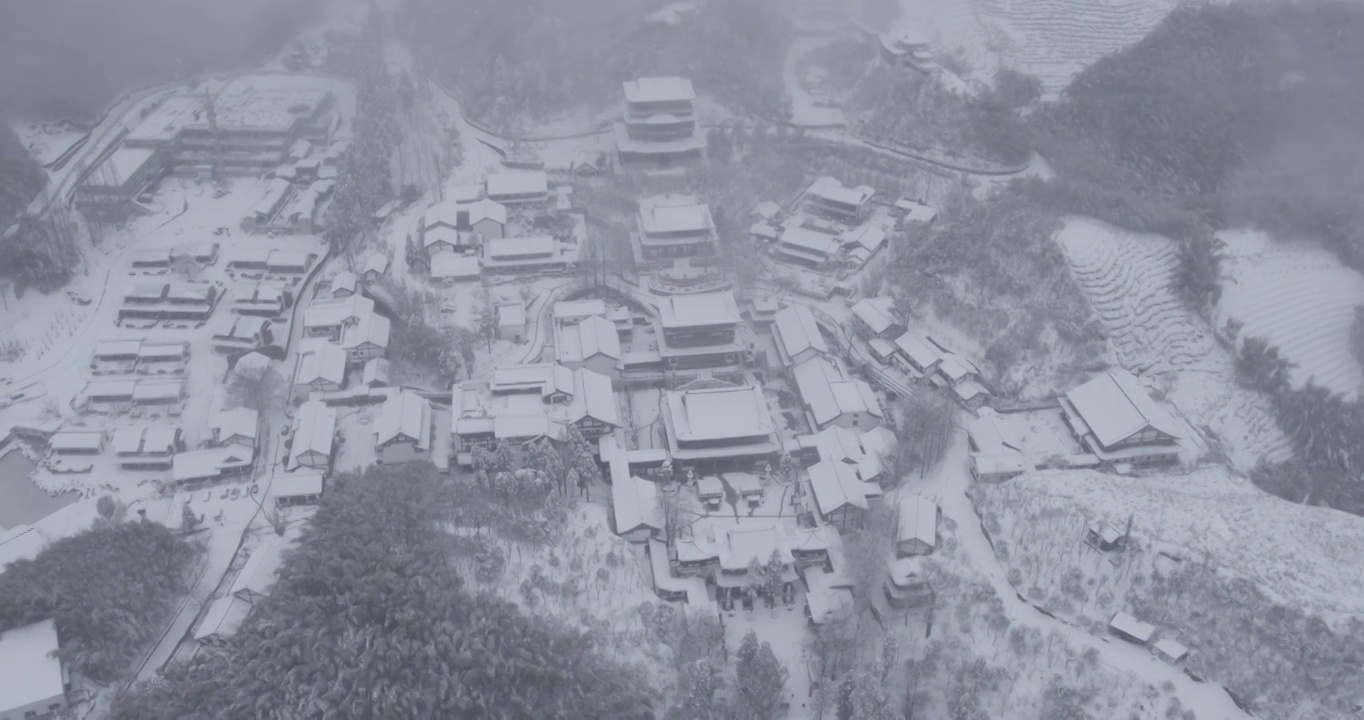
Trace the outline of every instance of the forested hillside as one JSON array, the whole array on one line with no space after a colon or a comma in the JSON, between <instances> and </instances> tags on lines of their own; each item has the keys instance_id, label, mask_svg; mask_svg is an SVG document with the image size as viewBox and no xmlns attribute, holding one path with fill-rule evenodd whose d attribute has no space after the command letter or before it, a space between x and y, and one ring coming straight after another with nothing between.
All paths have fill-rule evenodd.
<instances>
[{"instance_id":1,"label":"forested hillside","mask_svg":"<svg viewBox=\"0 0 1364 720\"><path fill-rule=\"evenodd\" d=\"M769 118L785 118L787 103L781 75L788 41L788 26L773 0L731 0L702 3L699 11L675 24L645 21L647 16L667 3L651 0L584 0L568 3L539 0L473 0L456 4L443 0L411 0L401 11L397 25L424 65L463 101L465 113L502 131L527 131L533 122L561 113L620 102L622 81L643 76L678 75L689 77L699 93L708 95L737 112Z\"/></svg>"},{"instance_id":2,"label":"forested hillside","mask_svg":"<svg viewBox=\"0 0 1364 720\"><path fill-rule=\"evenodd\" d=\"M4 226L33 198L46 182L46 176L29 155L9 125L4 113L0 113L0 226Z\"/></svg>"},{"instance_id":3,"label":"forested hillside","mask_svg":"<svg viewBox=\"0 0 1364 720\"><path fill-rule=\"evenodd\" d=\"M1086 69L1068 87L1062 99L1032 117L1039 149L1056 171L1073 208L1131 228L1178 234L1197 226L1251 223L1288 234L1304 234L1325 242L1356 268L1363 264L1364 210L1356 199L1364 194L1364 119L1364 5L1329 0L1309 2L1190 6L1175 11L1145 40Z\"/></svg>"},{"instance_id":4,"label":"forested hillside","mask_svg":"<svg viewBox=\"0 0 1364 720\"><path fill-rule=\"evenodd\" d=\"M115 718L252 717L653 718L649 697L634 671L598 654L591 637L523 613L502 598L471 594L452 567L458 535L453 529L477 514L480 529L524 508L483 503L477 485L439 475L432 466L371 467L363 476L337 476L297 550L286 558L274 591L260 602L221 652L201 653L186 665L170 668L164 679L136 690L113 708ZM532 496L521 488L512 494L526 502Z\"/></svg>"}]
</instances>

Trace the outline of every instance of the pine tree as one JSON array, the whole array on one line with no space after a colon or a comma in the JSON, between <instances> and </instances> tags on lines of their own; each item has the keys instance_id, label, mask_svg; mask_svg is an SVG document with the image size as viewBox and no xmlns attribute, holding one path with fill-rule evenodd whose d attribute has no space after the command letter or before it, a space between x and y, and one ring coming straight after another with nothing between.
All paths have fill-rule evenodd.
<instances>
[{"instance_id":1,"label":"pine tree","mask_svg":"<svg viewBox=\"0 0 1364 720\"><path fill-rule=\"evenodd\" d=\"M769 643L759 641L754 631L750 630L744 637L736 655L736 692L730 716L736 720L770 720L781 715L788 671L777 659Z\"/></svg>"}]
</instances>

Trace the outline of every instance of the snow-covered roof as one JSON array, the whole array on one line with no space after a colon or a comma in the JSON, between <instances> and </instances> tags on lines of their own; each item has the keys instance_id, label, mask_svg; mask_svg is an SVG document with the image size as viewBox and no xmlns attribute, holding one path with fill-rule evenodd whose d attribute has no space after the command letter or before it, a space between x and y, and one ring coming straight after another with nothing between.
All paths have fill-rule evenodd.
<instances>
[{"instance_id":1,"label":"snow-covered roof","mask_svg":"<svg viewBox=\"0 0 1364 720\"><path fill-rule=\"evenodd\" d=\"M642 527L646 527L661 531L665 527L657 501L658 494L656 486L652 482L627 474L623 479L612 479L612 506L617 532L627 532Z\"/></svg>"},{"instance_id":2,"label":"snow-covered roof","mask_svg":"<svg viewBox=\"0 0 1364 720\"><path fill-rule=\"evenodd\" d=\"M132 399L137 385L137 380L93 380L88 382L84 390L83 395L88 398L100 397L105 398L123 398Z\"/></svg>"},{"instance_id":3,"label":"snow-covered roof","mask_svg":"<svg viewBox=\"0 0 1364 720\"><path fill-rule=\"evenodd\" d=\"M115 453L120 455L152 453L168 454L173 451L180 432L177 428L155 426L153 427L122 427L114 430L111 445Z\"/></svg>"},{"instance_id":4,"label":"snow-covered roof","mask_svg":"<svg viewBox=\"0 0 1364 720\"><path fill-rule=\"evenodd\" d=\"M548 397L556 393L573 394L573 378L571 369L554 363L535 363L523 365L506 365L495 368L490 387L494 393L537 391L543 397Z\"/></svg>"},{"instance_id":5,"label":"snow-covered roof","mask_svg":"<svg viewBox=\"0 0 1364 720\"><path fill-rule=\"evenodd\" d=\"M343 328L340 346L344 349L349 350L369 344L386 349L389 343L391 328L391 322L388 318L373 312L360 315L356 323L347 325Z\"/></svg>"},{"instance_id":6,"label":"snow-covered roof","mask_svg":"<svg viewBox=\"0 0 1364 720\"><path fill-rule=\"evenodd\" d=\"M825 516L844 507L851 506L865 510L869 507L867 499L866 484L858 476L856 466L845 462L833 460L822 460L807 469L815 501L821 514Z\"/></svg>"},{"instance_id":7,"label":"snow-covered roof","mask_svg":"<svg viewBox=\"0 0 1364 720\"><path fill-rule=\"evenodd\" d=\"M893 327L903 325L893 313L893 302L890 297L865 298L855 303L851 309L855 316L869 327L875 334L880 334Z\"/></svg>"},{"instance_id":8,"label":"snow-covered roof","mask_svg":"<svg viewBox=\"0 0 1364 720\"><path fill-rule=\"evenodd\" d=\"M783 565L793 564L794 559L784 539L781 528L775 525L756 526L742 526L727 528L719 545L719 558L721 569L731 571L745 571L753 561L765 565L775 551Z\"/></svg>"},{"instance_id":9,"label":"snow-covered roof","mask_svg":"<svg viewBox=\"0 0 1364 720\"><path fill-rule=\"evenodd\" d=\"M447 225L438 225L424 229L422 236L423 247L429 251L434 245L443 244L458 248L464 245L464 236L461 231Z\"/></svg>"},{"instance_id":10,"label":"snow-covered roof","mask_svg":"<svg viewBox=\"0 0 1364 720\"><path fill-rule=\"evenodd\" d=\"M837 254L841 247L838 241L835 237L819 231L803 227L797 226L783 229L778 241L784 246L807 252L827 258Z\"/></svg>"},{"instance_id":11,"label":"snow-covered roof","mask_svg":"<svg viewBox=\"0 0 1364 720\"><path fill-rule=\"evenodd\" d=\"M967 424L968 436L980 453L989 454L1001 453L1007 451L1020 451L1024 448L1022 438L1007 424L1003 422L997 412L990 408L982 408L978 413L978 417Z\"/></svg>"},{"instance_id":12,"label":"snow-covered roof","mask_svg":"<svg viewBox=\"0 0 1364 720\"><path fill-rule=\"evenodd\" d=\"M774 333L788 357L793 358L810 348L821 354L827 354L829 349L811 310L805 305L795 304L776 312L774 319Z\"/></svg>"},{"instance_id":13,"label":"snow-covered roof","mask_svg":"<svg viewBox=\"0 0 1364 720\"><path fill-rule=\"evenodd\" d=\"M517 171L491 174L486 177L487 196L495 201L501 198L514 198L532 195L544 195L548 193L548 184L546 172L541 171Z\"/></svg>"},{"instance_id":14,"label":"snow-covered roof","mask_svg":"<svg viewBox=\"0 0 1364 720\"><path fill-rule=\"evenodd\" d=\"M184 397L185 384L183 380L167 381L148 381L144 380L138 382L134 390L133 396L134 402L153 402L169 400L178 400Z\"/></svg>"},{"instance_id":15,"label":"snow-covered roof","mask_svg":"<svg viewBox=\"0 0 1364 720\"><path fill-rule=\"evenodd\" d=\"M974 365L963 357L954 353L944 352L938 369L940 373L954 385L977 372Z\"/></svg>"},{"instance_id":16,"label":"snow-covered roof","mask_svg":"<svg viewBox=\"0 0 1364 720\"><path fill-rule=\"evenodd\" d=\"M758 203L751 211L751 215L770 221L777 217L782 211L780 206L775 202L769 200Z\"/></svg>"},{"instance_id":17,"label":"snow-covered roof","mask_svg":"<svg viewBox=\"0 0 1364 720\"><path fill-rule=\"evenodd\" d=\"M430 260L430 268L432 279L471 279L479 277L481 268L478 258L474 256L467 256L447 251L434 253Z\"/></svg>"},{"instance_id":18,"label":"snow-covered roof","mask_svg":"<svg viewBox=\"0 0 1364 720\"><path fill-rule=\"evenodd\" d=\"M760 388L745 386L667 392L667 401L673 428L677 439L682 442L701 442L766 436L776 432Z\"/></svg>"},{"instance_id":19,"label":"snow-covered roof","mask_svg":"<svg viewBox=\"0 0 1364 720\"><path fill-rule=\"evenodd\" d=\"M902 353L916 365L922 368L929 369L942 360L942 355L934 346L918 336L910 332L906 332L898 337L894 342Z\"/></svg>"},{"instance_id":20,"label":"snow-covered roof","mask_svg":"<svg viewBox=\"0 0 1364 720\"><path fill-rule=\"evenodd\" d=\"M665 296L659 299L660 321L664 328L684 328L714 325L737 324L741 320L738 308L732 292L720 292Z\"/></svg>"},{"instance_id":21,"label":"snow-covered roof","mask_svg":"<svg viewBox=\"0 0 1364 720\"><path fill-rule=\"evenodd\" d=\"M1173 418L1156 403L1130 372L1120 368L1103 373L1069 392L1066 397L1093 433L1100 444L1106 447L1117 444L1149 427L1172 437L1178 437Z\"/></svg>"},{"instance_id":22,"label":"snow-covered roof","mask_svg":"<svg viewBox=\"0 0 1364 720\"><path fill-rule=\"evenodd\" d=\"M936 503L916 495L905 495L900 501L897 541L902 542L917 540L931 548L936 547L937 537L937 521L938 509Z\"/></svg>"},{"instance_id":23,"label":"snow-covered roof","mask_svg":"<svg viewBox=\"0 0 1364 720\"><path fill-rule=\"evenodd\" d=\"M502 226L507 223L507 210L505 206L491 199L484 199L468 204L465 209L469 211L469 221L470 225L486 220L491 220Z\"/></svg>"},{"instance_id":24,"label":"snow-covered roof","mask_svg":"<svg viewBox=\"0 0 1364 720\"><path fill-rule=\"evenodd\" d=\"M527 236L511 238L497 238L486 241L483 246L485 252L489 258L494 260L541 256L552 256L555 252L555 242L552 236Z\"/></svg>"},{"instance_id":25,"label":"snow-covered roof","mask_svg":"<svg viewBox=\"0 0 1364 720\"><path fill-rule=\"evenodd\" d=\"M331 291L334 295L341 292L348 293L353 293L357 290L358 279L355 273L348 271L342 271L333 278Z\"/></svg>"},{"instance_id":26,"label":"snow-covered roof","mask_svg":"<svg viewBox=\"0 0 1364 720\"><path fill-rule=\"evenodd\" d=\"M570 404L571 421L576 422L585 416L611 425L620 426L620 421L610 378L585 368L573 370L574 396Z\"/></svg>"},{"instance_id":27,"label":"snow-covered roof","mask_svg":"<svg viewBox=\"0 0 1364 720\"><path fill-rule=\"evenodd\" d=\"M276 498L287 498L306 497L320 495L323 490L324 478L321 472L300 472L294 474L278 475L270 481L270 495Z\"/></svg>"},{"instance_id":28,"label":"snow-covered roof","mask_svg":"<svg viewBox=\"0 0 1364 720\"><path fill-rule=\"evenodd\" d=\"M613 323L600 316L590 316L578 322L560 327L557 346L559 361L567 363L580 362L600 354L619 361L621 354L619 336Z\"/></svg>"},{"instance_id":29,"label":"snow-covered roof","mask_svg":"<svg viewBox=\"0 0 1364 720\"><path fill-rule=\"evenodd\" d=\"M102 448L104 440L104 433L100 431L64 430L54 434L49 441L49 446L53 451L61 452L97 451Z\"/></svg>"},{"instance_id":30,"label":"snow-covered roof","mask_svg":"<svg viewBox=\"0 0 1364 720\"><path fill-rule=\"evenodd\" d=\"M550 434L550 423L548 417L543 414L530 414L526 415L514 415L498 416L493 419L493 432L496 439L524 439L545 436Z\"/></svg>"},{"instance_id":31,"label":"snow-covered roof","mask_svg":"<svg viewBox=\"0 0 1364 720\"><path fill-rule=\"evenodd\" d=\"M886 238L885 230L878 224L869 222L851 230L844 232L840 237L840 241L845 245L853 244L873 253L885 244Z\"/></svg>"},{"instance_id":32,"label":"snow-covered roof","mask_svg":"<svg viewBox=\"0 0 1364 720\"><path fill-rule=\"evenodd\" d=\"M254 458L254 450L231 445L226 447L184 452L175 454L172 463L172 480L177 483L189 481L215 478L229 470L248 466Z\"/></svg>"},{"instance_id":33,"label":"snow-covered roof","mask_svg":"<svg viewBox=\"0 0 1364 720\"><path fill-rule=\"evenodd\" d=\"M379 446L401 439L413 441L420 450L430 449L431 437L431 404L424 398L411 391L403 390L390 396L385 402L375 426L376 441Z\"/></svg>"},{"instance_id":34,"label":"snow-covered roof","mask_svg":"<svg viewBox=\"0 0 1364 720\"><path fill-rule=\"evenodd\" d=\"M115 341L101 341L96 344L93 354L95 358L122 357L136 357L142 343L142 340L117 340Z\"/></svg>"},{"instance_id":35,"label":"snow-covered roof","mask_svg":"<svg viewBox=\"0 0 1364 720\"><path fill-rule=\"evenodd\" d=\"M560 321L575 320L592 316L605 316L607 310L605 301L601 299L588 299L590 300L560 301L554 305L553 314L554 319Z\"/></svg>"},{"instance_id":36,"label":"snow-covered roof","mask_svg":"<svg viewBox=\"0 0 1364 720\"><path fill-rule=\"evenodd\" d=\"M678 77L649 77L623 82L626 103L688 102L696 99L695 91L689 79Z\"/></svg>"},{"instance_id":37,"label":"snow-covered roof","mask_svg":"<svg viewBox=\"0 0 1364 720\"><path fill-rule=\"evenodd\" d=\"M301 343L301 350L294 379L294 385L306 385L318 381L339 384L344 383L347 357L343 349L323 339L316 339L310 342Z\"/></svg>"},{"instance_id":38,"label":"snow-covered roof","mask_svg":"<svg viewBox=\"0 0 1364 720\"><path fill-rule=\"evenodd\" d=\"M811 568L806 571L804 578L807 586L806 599L811 619L815 624L822 624L831 619L851 613L854 607L853 591L845 587L835 587L829 582L832 575L819 568Z\"/></svg>"},{"instance_id":39,"label":"snow-covered roof","mask_svg":"<svg viewBox=\"0 0 1364 720\"><path fill-rule=\"evenodd\" d=\"M792 369L798 393L813 415L817 425L822 427L848 413L867 413L875 417L882 417L882 412L873 392L865 381L846 378L834 363L822 356L815 356L795 365Z\"/></svg>"},{"instance_id":40,"label":"snow-covered roof","mask_svg":"<svg viewBox=\"0 0 1364 720\"><path fill-rule=\"evenodd\" d=\"M1004 474L1020 474L1033 470L1034 466L1019 452L1005 451L1007 452L973 454L971 460L975 467L977 474L985 476L990 476Z\"/></svg>"},{"instance_id":41,"label":"snow-covered roof","mask_svg":"<svg viewBox=\"0 0 1364 720\"><path fill-rule=\"evenodd\" d=\"M1155 626L1141 621L1126 612L1117 612L1110 621L1109 627L1140 642L1148 642L1155 631Z\"/></svg>"},{"instance_id":42,"label":"snow-covered roof","mask_svg":"<svg viewBox=\"0 0 1364 720\"><path fill-rule=\"evenodd\" d=\"M380 254L373 254L366 260L362 269L364 273L374 272L381 275L385 273L389 262L387 256Z\"/></svg>"},{"instance_id":43,"label":"snow-covered roof","mask_svg":"<svg viewBox=\"0 0 1364 720\"><path fill-rule=\"evenodd\" d=\"M664 195L644 198L640 200L640 217L642 230L648 234L696 233L708 231L715 227L708 204L697 202L696 197L689 195Z\"/></svg>"},{"instance_id":44,"label":"snow-covered roof","mask_svg":"<svg viewBox=\"0 0 1364 720\"><path fill-rule=\"evenodd\" d=\"M765 221L759 220L751 225L748 229L748 233L753 236L769 241L775 240L781 235L777 228Z\"/></svg>"},{"instance_id":45,"label":"snow-covered roof","mask_svg":"<svg viewBox=\"0 0 1364 720\"><path fill-rule=\"evenodd\" d=\"M308 328L322 328L340 326L348 321L357 320L363 315L374 313L374 301L360 293L343 298L333 298L313 301L306 309L304 315L304 326Z\"/></svg>"},{"instance_id":46,"label":"snow-covered roof","mask_svg":"<svg viewBox=\"0 0 1364 720\"><path fill-rule=\"evenodd\" d=\"M1172 639L1167 638L1157 641L1153 646L1155 651L1161 656L1172 662L1177 662L1181 660L1189 653L1189 649L1184 645Z\"/></svg>"},{"instance_id":47,"label":"snow-covered roof","mask_svg":"<svg viewBox=\"0 0 1364 720\"><path fill-rule=\"evenodd\" d=\"M451 199L447 199L430 206L422 216L422 229L428 233L437 226L444 226L455 230L458 226L458 212L467 210L467 206L463 206L460 202Z\"/></svg>"},{"instance_id":48,"label":"snow-covered roof","mask_svg":"<svg viewBox=\"0 0 1364 720\"><path fill-rule=\"evenodd\" d=\"M807 194L830 202L858 206L870 201L874 194L874 189L865 185L852 188L846 186L833 177L823 176L816 179L806 190Z\"/></svg>"},{"instance_id":49,"label":"snow-covered roof","mask_svg":"<svg viewBox=\"0 0 1364 720\"><path fill-rule=\"evenodd\" d=\"M33 704L46 702L64 695L64 680L60 660L56 657L59 646L55 620L47 619L34 623L5 631L0 637L0 714L7 714L12 710L24 709Z\"/></svg>"},{"instance_id":50,"label":"snow-covered roof","mask_svg":"<svg viewBox=\"0 0 1364 720\"><path fill-rule=\"evenodd\" d=\"M937 211L929 206L919 202L905 198L900 198L894 205L895 208L905 212L905 219L910 221L924 223L930 223L937 218Z\"/></svg>"},{"instance_id":51,"label":"snow-covered roof","mask_svg":"<svg viewBox=\"0 0 1364 720\"><path fill-rule=\"evenodd\" d=\"M364 364L362 374L362 382L365 386L386 385L389 383L390 371L390 361L385 358L373 358Z\"/></svg>"},{"instance_id":52,"label":"snow-covered roof","mask_svg":"<svg viewBox=\"0 0 1364 720\"><path fill-rule=\"evenodd\" d=\"M220 411L212 413L209 418L209 428L218 438L225 439L238 436L256 438L259 424L259 413L255 410L244 407L238 407L233 409Z\"/></svg>"},{"instance_id":53,"label":"snow-covered roof","mask_svg":"<svg viewBox=\"0 0 1364 720\"><path fill-rule=\"evenodd\" d=\"M336 426L336 411L319 401L311 400L300 405L295 417L290 462L290 467L296 467L300 464L299 459L306 453L316 453L326 456L331 456Z\"/></svg>"}]
</instances>

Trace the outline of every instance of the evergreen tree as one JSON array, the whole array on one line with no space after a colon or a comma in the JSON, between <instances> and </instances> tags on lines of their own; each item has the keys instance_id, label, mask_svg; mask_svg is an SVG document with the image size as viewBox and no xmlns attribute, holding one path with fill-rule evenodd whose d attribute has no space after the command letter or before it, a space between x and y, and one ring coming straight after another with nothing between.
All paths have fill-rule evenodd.
<instances>
[{"instance_id":1,"label":"evergreen tree","mask_svg":"<svg viewBox=\"0 0 1364 720\"><path fill-rule=\"evenodd\" d=\"M775 656L769 643L759 642L754 631L750 630L744 637L736 655L736 691L731 716L734 720L771 720L781 715L788 672Z\"/></svg>"}]
</instances>

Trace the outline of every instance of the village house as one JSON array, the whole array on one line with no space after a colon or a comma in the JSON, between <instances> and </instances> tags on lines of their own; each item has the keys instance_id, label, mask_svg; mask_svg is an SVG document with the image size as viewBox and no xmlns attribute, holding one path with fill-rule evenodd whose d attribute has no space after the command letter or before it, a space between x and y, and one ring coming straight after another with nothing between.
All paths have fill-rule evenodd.
<instances>
[{"instance_id":1,"label":"village house","mask_svg":"<svg viewBox=\"0 0 1364 720\"><path fill-rule=\"evenodd\" d=\"M482 245L480 258L483 271L490 273L555 273L564 271L570 263L569 258L552 236L527 236L521 237L488 240Z\"/></svg>"},{"instance_id":2,"label":"village house","mask_svg":"<svg viewBox=\"0 0 1364 720\"><path fill-rule=\"evenodd\" d=\"M663 537L665 529L661 510L658 504L658 490L654 483L631 474L624 446L613 438L608 437L603 440L605 448L603 452L609 472L611 488L612 519L614 533L633 543L642 543Z\"/></svg>"},{"instance_id":3,"label":"village house","mask_svg":"<svg viewBox=\"0 0 1364 720\"><path fill-rule=\"evenodd\" d=\"M706 143L699 133L693 104L697 97L690 81L679 77L653 77L628 81L623 84L625 105L622 121L614 125L618 160L622 163L665 167L701 159Z\"/></svg>"},{"instance_id":4,"label":"village house","mask_svg":"<svg viewBox=\"0 0 1364 720\"><path fill-rule=\"evenodd\" d=\"M1157 404L1131 373L1123 369L1116 369L1101 374L1066 394L1060 400L1065 419L1076 439L1103 462L1142 464L1173 463L1179 460L1181 431L1175 420L1166 409Z\"/></svg>"},{"instance_id":5,"label":"village house","mask_svg":"<svg viewBox=\"0 0 1364 720\"><path fill-rule=\"evenodd\" d=\"M920 201L903 196L894 203L893 211L897 218L898 227L917 226L925 227L934 224L938 214L937 210Z\"/></svg>"},{"instance_id":6,"label":"village house","mask_svg":"<svg viewBox=\"0 0 1364 720\"><path fill-rule=\"evenodd\" d=\"M271 481L269 492L277 507L291 507L305 505L315 505L320 501L324 491L324 473L300 471L296 474L275 476Z\"/></svg>"},{"instance_id":7,"label":"village house","mask_svg":"<svg viewBox=\"0 0 1364 720\"><path fill-rule=\"evenodd\" d=\"M893 609L904 609L925 606L933 600L933 591L923 571L921 559L917 557L900 557L889 562L884 592L887 603Z\"/></svg>"},{"instance_id":8,"label":"village house","mask_svg":"<svg viewBox=\"0 0 1364 720\"><path fill-rule=\"evenodd\" d=\"M219 446L234 444L253 448L257 445L260 429L259 413L255 410L244 407L239 407L228 410L223 410L212 413L208 419L212 445Z\"/></svg>"},{"instance_id":9,"label":"village house","mask_svg":"<svg viewBox=\"0 0 1364 720\"><path fill-rule=\"evenodd\" d=\"M55 718L65 712L70 681L67 670L60 658L59 640L55 620L47 619L41 621L13 628L0 633L0 718L18 720L22 718Z\"/></svg>"},{"instance_id":10,"label":"village house","mask_svg":"<svg viewBox=\"0 0 1364 720\"><path fill-rule=\"evenodd\" d=\"M1111 619L1108 625L1109 631L1114 635L1126 641L1141 645L1147 645L1155 634L1155 627L1148 623L1141 621L1126 612L1118 612Z\"/></svg>"},{"instance_id":11,"label":"village house","mask_svg":"<svg viewBox=\"0 0 1364 720\"><path fill-rule=\"evenodd\" d=\"M100 455L104 450L106 437L104 431L88 430L64 429L54 433L48 444L50 453L57 457L91 455Z\"/></svg>"},{"instance_id":12,"label":"village house","mask_svg":"<svg viewBox=\"0 0 1364 720\"><path fill-rule=\"evenodd\" d=\"M554 338L556 353L561 364L574 369L584 367L613 380L613 384L619 380L621 372L620 366L622 353L618 331L614 323L599 315L593 315L572 321L562 319L556 314L554 321Z\"/></svg>"},{"instance_id":13,"label":"village house","mask_svg":"<svg viewBox=\"0 0 1364 720\"><path fill-rule=\"evenodd\" d=\"M388 257L382 254L373 254L365 262L361 272L362 277L366 283L371 283L376 282L386 274L389 262Z\"/></svg>"},{"instance_id":14,"label":"village house","mask_svg":"<svg viewBox=\"0 0 1364 720\"><path fill-rule=\"evenodd\" d=\"M391 333L391 321L386 317L372 312L360 316L357 322L343 326L339 346L344 350L349 364L358 365L386 355Z\"/></svg>"},{"instance_id":15,"label":"village house","mask_svg":"<svg viewBox=\"0 0 1364 720\"><path fill-rule=\"evenodd\" d=\"M751 470L758 463L768 460L782 449L761 388L749 386L726 386L714 382L718 386L686 388L665 393L662 414L666 430L670 456L675 463L697 467L700 471L713 472L730 469Z\"/></svg>"},{"instance_id":16,"label":"village house","mask_svg":"<svg viewBox=\"0 0 1364 720\"><path fill-rule=\"evenodd\" d=\"M177 453L173 458L171 472L171 482L176 485L192 485L245 476L254 468L255 449L234 444L224 446Z\"/></svg>"},{"instance_id":17,"label":"village house","mask_svg":"<svg viewBox=\"0 0 1364 720\"><path fill-rule=\"evenodd\" d=\"M386 387L390 385L390 361L385 358L374 358L364 364L362 370L362 385L369 388Z\"/></svg>"},{"instance_id":18,"label":"village house","mask_svg":"<svg viewBox=\"0 0 1364 720\"><path fill-rule=\"evenodd\" d=\"M936 504L924 498L914 495L902 496L898 511L896 553L901 557L931 554L936 549L939 509Z\"/></svg>"},{"instance_id":19,"label":"village house","mask_svg":"<svg viewBox=\"0 0 1364 720\"><path fill-rule=\"evenodd\" d=\"M340 299L352 296L356 293L358 286L358 278L355 273L348 271L342 271L332 278L331 285L329 291L331 297Z\"/></svg>"},{"instance_id":20,"label":"village house","mask_svg":"<svg viewBox=\"0 0 1364 720\"><path fill-rule=\"evenodd\" d=\"M872 220L845 232L838 236L845 255L853 265L860 268L865 265L878 252L886 245L887 239L886 233L883 227Z\"/></svg>"},{"instance_id":21,"label":"village house","mask_svg":"<svg viewBox=\"0 0 1364 720\"><path fill-rule=\"evenodd\" d=\"M452 432L455 437L459 463L466 465L472 461L471 452L476 446L491 450L501 441L519 448L544 436L557 441L563 439L566 426L573 425L588 439L598 438L620 427L620 417L610 379L585 368L573 370L558 364L540 363L496 368L491 380L457 382L452 392Z\"/></svg>"},{"instance_id":22,"label":"village house","mask_svg":"<svg viewBox=\"0 0 1364 720\"><path fill-rule=\"evenodd\" d=\"M506 206L517 205L544 205L548 199L548 181L545 171L529 171L522 170L489 174L486 179L487 199Z\"/></svg>"},{"instance_id":23,"label":"village house","mask_svg":"<svg viewBox=\"0 0 1364 720\"><path fill-rule=\"evenodd\" d=\"M922 376L926 376L935 371L942 360L942 355L936 347L919 336L911 332L905 332L896 338L894 342L901 359L914 372Z\"/></svg>"},{"instance_id":24,"label":"village house","mask_svg":"<svg viewBox=\"0 0 1364 720\"><path fill-rule=\"evenodd\" d=\"M271 344L274 339L271 321L263 317L252 315L242 315L240 316L223 318L223 323L212 337L215 352L222 354L233 355L253 351Z\"/></svg>"},{"instance_id":25,"label":"village house","mask_svg":"<svg viewBox=\"0 0 1364 720\"><path fill-rule=\"evenodd\" d=\"M308 399L313 392L329 392L341 390L345 386L347 358L346 352L339 347L322 339L310 339L302 343L296 359L292 385L293 402L300 403Z\"/></svg>"},{"instance_id":26,"label":"village house","mask_svg":"<svg viewBox=\"0 0 1364 720\"><path fill-rule=\"evenodd\" d=\"M287 470L292 471L302 467L316 470L329 471L331 463L336 429L336 411L319 401L311 400L300 405L295 414Z\"/></svg>"},{"instance_id":27,"label":"village house","mask_svg":"<svg viewBox=\"0 0 1364 720\"><path fill-rule=\"evenodd\" d=\"M140 411L154 412L163 409L172 415L179 415L179 407L187 397L184 380L143 380L138 382L134 389L132 401L135 416Z\"/></svg>"},{"instance_id":28,"label":"village house","mask_svg":"<svg viewBox=\"0 0 1364 720\"><path fill-rule=\"evenodd\" d=\"M858 476L862 481L879 483L895 479L887 477L887 460L897 441L894 434L883 426L860 432L834 425L819 432L798 438L799 454L806 459L813 453L815 459L851 464L856 467Z\"/></svg>"},{"instance_id":29,"label":"village house","mask_svg":"<svg viewBox=\"0 0 1364 720\"><path fill-rule=\"evenodd\" d=\"M847 187L833 177L823 176L813 181L804 192L801 199L802 206L808 212L830 218L851 226L856 226L867 220L870 213L875 190L869 186Z\"/></svg>"},{"instance_id":30,"label":"village house","mask_svg":"<svg viewBox=\"0 0 1364 720\"><path fill-rule=\"evenodd\" d=\"M871 298L865 298L853 304L850 308L853 314L854 326L858 333L866 338L896 338L906 331L904 324L894 312L892 298L885 296Z\"/></svg>"},{"instance_id":31,"label":"village house","mask_svg":"<svg viewBox=\"0 0 1364 720\"><path fill-rule=\"evenodd\" d=\"M333 342L339 342L345 327L358 323L363 316L374 314L374 301L361 294L355 294L347 297L315 300L305 309L303 317L304 336L325 338Z\"/></svg>"},{"instance_id":32,"label":"village house","mask_svg":"<svg viewBox=\"0 0 1364 720\"><path fill-rule=\"evenodd\" d=\"M664 296L659 298L659 351L668 369L682 371L709 368L736 367L741 364L743 348L735 341L741 318L732 292L725 292Z\"/></svg>"},{"instance_id":33,"label":"village house","mask_svg":"<svg viewBox=\"0 0 1364 720\"><path fill-rule=\"evenodd\" d=\"M377 462L384 464L396 464L428 459L432 448L433 420L431 405L426 399L409 390L400 390L389 395L383 406L375 426Z\"/></svg>"},{"instance_id":34,"label":"village house","mask_svg":"<svg viewBox=\"0 0 1364 720\"><path fill-rule=\"evenodd\" d=\"M775 247L778 258L814 269L824 268L839 259L842 250L842 246L836 236L819 230L797 225L781 228Z\"/></svg>"},{"instance_id":35,"label":"village house","mask_svg":"<svg viewBox=\"0 0 1364 720\"><path fill-rule=\"evenodd\" d=\"M819 430L835 425L851 429L870 429L879 425L885 417L879 402L867 381L847 378L835 361L823 356L815 356L792 367L791 372L795 387L814 429Z\"/></svg>"},{"instance_id":36,"label":"village house","mask_svg":"<svg viewBox=\"0 0 1364 720\"><path fill-rule=\"evenodd\" d=\"M238 315L252 315L270 318L276 318L282 316L284 312L292 307L293 300L292 293L282 285L277 283L259 282L250 284L240 283L234 287L230 304L231 312Z\"/></svg>"},{"instance_id":37,"label":"village house","mask_svg":"<svg viewBox=\"0 0 1364 720\"><path fill-rule=\"evenodd\" d=\"M816 511L821 519L843 530L861 527L872 500L882 497L883 491L878 484L862 480L857 471L857 466L847 462L831 460L822 460L807 469L810 487Z\"/></svg>"},{"instance_id":38,"label":"village house","mask_svg":"<svg viewBox=\"0 0 1364 720\"><path fill-rule=\"evenodd\" d=\"M175 453L185 449L180 428L152 426L154 427L126 427L115 429L111 442L119 467L128 470L169 470L172 466L172 459Z\"/></svg>"}]
</instances>

